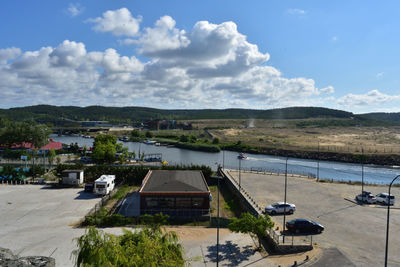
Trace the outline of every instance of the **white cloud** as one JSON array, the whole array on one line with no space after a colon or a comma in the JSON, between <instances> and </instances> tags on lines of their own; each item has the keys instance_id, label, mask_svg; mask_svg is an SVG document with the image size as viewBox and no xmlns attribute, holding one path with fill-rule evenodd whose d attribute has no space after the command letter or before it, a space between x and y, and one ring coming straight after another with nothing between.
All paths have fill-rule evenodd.
<instances>
[{"instance_id":1,"label":"white cloud","mask_svg":"<svg viewBox=\"0 0 400 267\"><path fill-rule=\"evenodd\" d=\"M154 107L193 108L224 108L234 106L239 107L266 108L321 103L326 95L334 92L333 86L318 89L314 80L301 77L285 78L279 70L266 64L270 54L261 52L256 45L248 42L246 36L238 32L236 24L232 22L214 24L207 21L198 21L189 32L176 27L176 23L170 16L163 16L152 26L138 32L138 28L132 32L123 35L138 35L124 41L136 47L138 52L148 58L148 62L142 62L134 56L121 56L116 49L110 48L103 51L87 51L83 43L66 40L55 47L43 47L39 50L22 52L16 48L8 50L0 50L0 59L3 63L0 67L0 97L16 105L29 105L43 103L62 105L88 105L95 104L112 106L133 105L150 105ZM96 18L96 23L115 34L117 27L119 33L125 32L116 26L117 13L122 12L126 18L133 18L127 8L114 11L106 11L101 18Z\"/></svg>"},{"instance_id":2,"label":"white cloud","mask_svg":"<svg viewBox=\"0 0 400 267\"><path fill-rule=\"evenodd\" d=\"M301 9L293 8L295 9L288 9L287 12L288 14L295 15L305 15L306 13L306 11Z\"/></svg>"},{"instance_id":3,"label":"white cloud","mask_svg":"<svg viewBox=\"0 0 400 267\"><path fill-rule=\"evenodd\" d=\"M14 59L21 54L21 49L13 47L9 48L3 49L0 49L0 64L6 64L9 60L13 60Z\"/></svg>"},{"instance_id":4,"label":"white cloud","mask_svg":"<svg viewBox=\"0 0 400 267\"><path fill-rule=\"evenodd\" d=\"M86 21L96 24L93 27L94 30L100 32L110 32L114 35L119 36L136 36L139 31L139 25L142 19L140 16L136 18L132 17L131 12L126 8L122 8L117 10L109 10L103 13L104 16L90 19Z\"/></svg>"},{"instance_id":5,"label":"white cloud","mask_svg":"<svg viewBox=\"0 0 400 267\"><path fill-rule=\"evenodd\" d=\"M66 9L66 13L72 17L75 17L83 13L85 9L81 4L77 3L70 3L68 8Z\"/></svg>"},{"instance_id":6,"label":"white cloud","mask_svg":"<svg viewBox=\"0 0 400 267\"><path fill-rule=\"evenodd\" d=\"M334 41L334 42L339 40L338 36L334 36L330 39L333 41Z\"/></svg>"},{"instance_id":7,"label":"white cloud","mask_svg":"<svg viewBox=\"0 0 400 267\"><path fill-rule=\"evenodd\" d=\"M384 74L384 72L380 72L376 74L377 79L378 78L382 78Z\"/></svg>"},{"instance_id":8,"label":"white cloud","mask_svg":"<svg viewBox=\"0 0 400 267\"><path fill-rule=\"evenodd\" d=\"M376 106L381 105L400 100L400 95L390 95L384 94L380 92L377 90L372 90L365 94L348 94L338 99L337 102L340 105L346 107L352 107L356 106L360 107L371 106Z\"/></svg>"}]
</instances>

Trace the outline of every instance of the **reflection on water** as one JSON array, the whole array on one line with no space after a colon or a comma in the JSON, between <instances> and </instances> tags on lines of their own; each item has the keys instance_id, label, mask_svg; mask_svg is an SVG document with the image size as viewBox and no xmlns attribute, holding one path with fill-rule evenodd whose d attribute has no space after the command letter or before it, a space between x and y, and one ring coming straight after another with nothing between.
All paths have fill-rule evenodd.
<instances>
[{"instance_id":1,"label":"reflection on water","mask_svg":"<svg viewBox=\"0 0 400 267\"><path fill-rule=\"evenodd\" d=\"M124 146L128 147L130 152L150 154L153 153L162 153L163 160L168 161L170 165L188 165L192 164L209 166L215 170L218 163L226 168L235 169L239 169L239 160L236 152L226 151L218 153L211 153L187 150L173 147L147 145L142 143L130 142L124 142ZM344 163L320 161L320 171L319 169L320 178L347 181L361 181L361 164L348 164ZM248 170L255 169L263 171L281 172L285 172L285 168L286 158L274 156L251 154L247 154L247 159L241 161L241 168ZM370 165L364 165L364 180L366 183L389 184L392 179L400 172L398 168L378 167ZM306 160L294 158L289 158L288 163L288 172L296 174L306 174L316 175L317 171L317 161L313 160ZM93 139L88 139L80 137L62 136L63 137L51 136L54 140L62 142L66 144L77 143L81 146L91 147L93 144Z\"/></svg>"}]
</instances>

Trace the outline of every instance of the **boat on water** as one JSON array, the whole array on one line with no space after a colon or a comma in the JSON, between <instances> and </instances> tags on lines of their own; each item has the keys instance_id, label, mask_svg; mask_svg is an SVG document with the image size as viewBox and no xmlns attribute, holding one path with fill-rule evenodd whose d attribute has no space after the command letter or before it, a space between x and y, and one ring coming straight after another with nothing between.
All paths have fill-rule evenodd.
<instances>
[{"instance_id":1,"label":"boat on water","mask_svg":"<svg viewBox=\"0 0 400 267\"><path fill-rule=\"evenodd\" d=\"M247 158L245 154L246 153L238 153L240 154L236 157L239 159L246 159Z\"/></svg>"},{"instance_id":2,"label":"boat on water","mask_svg":"<svg viewBox=\"0 0 400 267\"><path fill-rule=\"evenodd\" d=\"M157 142L156 141L152 140L151 140L147 140L143 143L153 145Z\"/></svg>"}]
</instances>

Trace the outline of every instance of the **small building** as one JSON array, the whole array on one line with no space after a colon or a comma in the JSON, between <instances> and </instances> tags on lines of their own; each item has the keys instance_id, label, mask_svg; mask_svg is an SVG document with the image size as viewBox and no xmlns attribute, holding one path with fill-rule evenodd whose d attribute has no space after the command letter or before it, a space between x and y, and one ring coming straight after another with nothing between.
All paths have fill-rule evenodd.
<instances>
[{"instance_id":1,"label":"small building","mask_svg":"<svg viewBox=\"0 0 400 267\"><path fill-rule=\"evenodd\" d=\"M94 193L97 194L104 195L108 194L114 189L115 185L115 175L101 175L101 177L95 180L94 187Z\"/></svg>"},{"instance_id":2,"label":"small building","mask_svg":"<svg viewBox=\"0 0 400 267\"><path fill-rule=\"evenodd\" d=\"M202 172L191 170L150 170L144 179L141 187L139 191L140 201L140 214L154 214L161 213L166 214L172 217L181 218L209 218L210 214L210 206L211 194Z\"/></svg>"},{"instance_id":3,"label":"small building","mask_svg":"<svg viewBox=\"0 0 400 267\"><path fill-rule=\"evenodd\" d=\"M62 184L67 185L79 185L83 184L84 178L84 171L82 170L64 170L62 173L62 181L61 179Z\"/></svg>"}]
</instances>

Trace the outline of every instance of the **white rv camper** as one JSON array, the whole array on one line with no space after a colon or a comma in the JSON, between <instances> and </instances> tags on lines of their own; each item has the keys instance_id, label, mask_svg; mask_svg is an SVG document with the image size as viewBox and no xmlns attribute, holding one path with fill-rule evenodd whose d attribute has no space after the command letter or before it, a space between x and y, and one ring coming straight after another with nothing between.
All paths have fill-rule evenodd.
<instances>
[{"instance_id":1,"label":"white rv camper","mask_svg":"<svg viewBox=\"0 0 400 267\"><path fill-rule=\"evenodd\" d=\"M95 179L94 188L94 193L97 194L105 195L110 193L114 188L115 184L115 175L102 175L101 177L96 180Z\"/></svg>"}]
</instances>

